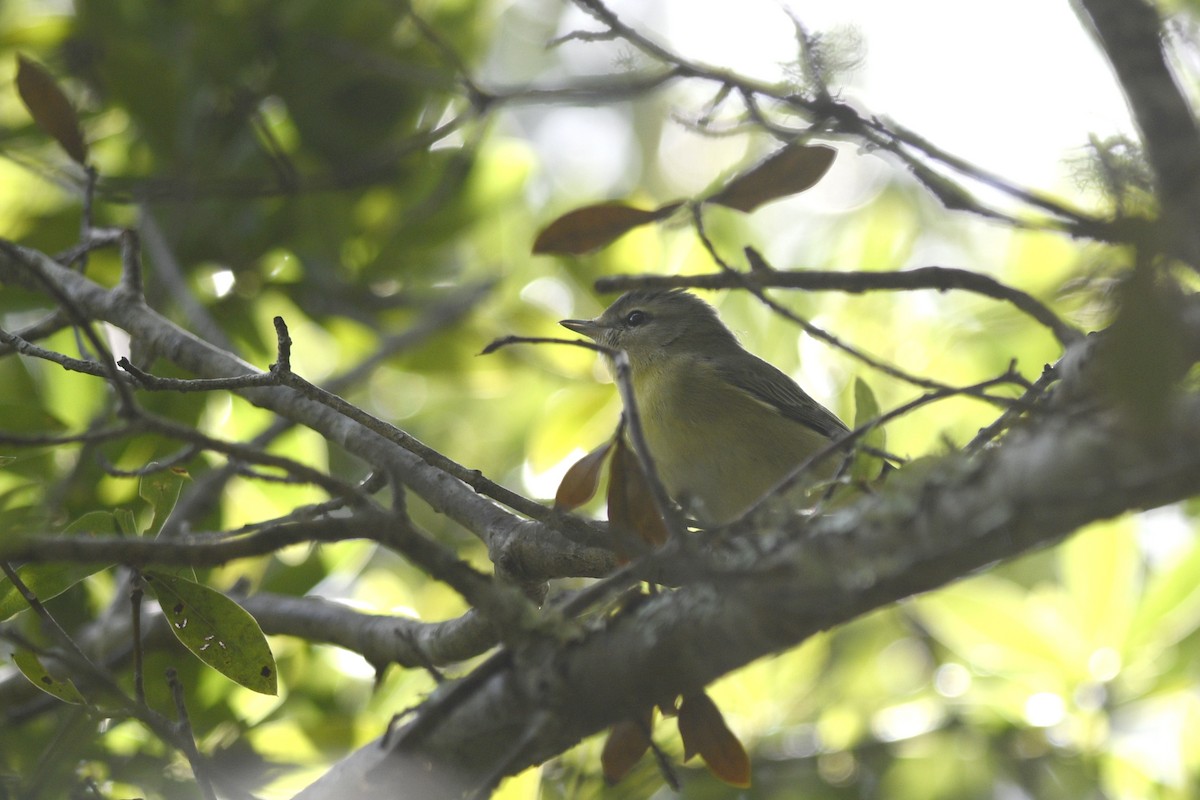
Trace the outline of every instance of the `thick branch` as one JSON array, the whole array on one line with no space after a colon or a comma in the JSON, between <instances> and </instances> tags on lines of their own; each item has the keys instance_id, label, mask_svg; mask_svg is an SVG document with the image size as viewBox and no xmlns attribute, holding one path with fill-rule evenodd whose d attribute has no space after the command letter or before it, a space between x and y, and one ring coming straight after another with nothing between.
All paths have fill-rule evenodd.
<instances>
[{"instance_id":1,"label":"thick branch","mask_svg":"<svg viewBox=\"0 0 1200 800\"><path fill-rule=\"evenodd\" d=\"M469 782L500 762L519 770L557 754L587 735L662 700L696 689L758 657L792 647L813 634L917 592L930 590L982 567L1058 541L1085 524L1129 511L1176 501L1200 492L1200 394L1179 401L1153 442L1113 411L1059 412L1010 435L1003 444L974 457L955 456L911 479L900 471L886 491L806 525L802 519L758 517L754 530L694 544L694 553L671 561L708 565L691 571L683 588L653 596L629 612L613 618L568 648L549 640L512 654L513 668L499 669L447 711L440 724L404 752L386 756L377 745L369 746L306 792L304 798L335 797L348 780L363 780L371 764L382 764L360 796L380 793L410 762L433 763ZM515 758L510 743L521 741L535 717L544 721Z\"/></svg>"}]
</instances>

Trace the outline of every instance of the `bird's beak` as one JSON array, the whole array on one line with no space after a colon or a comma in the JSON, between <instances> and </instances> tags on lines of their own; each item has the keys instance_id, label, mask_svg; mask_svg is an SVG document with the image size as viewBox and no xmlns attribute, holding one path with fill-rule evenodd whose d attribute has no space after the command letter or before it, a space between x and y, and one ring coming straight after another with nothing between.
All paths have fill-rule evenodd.
<instances>
[{"instance_id":1,"label":"bird's beak","mask_svg":"<svg viewBox=\"0 0 1200 800\"><path fill-rule=\"evenodd\" d=\"M570 330L583 335L591 339L596 340L604 327L595 320L578 320L571 319L567 320L561 320L559 324Z\"/></svg>"}]
</instances>

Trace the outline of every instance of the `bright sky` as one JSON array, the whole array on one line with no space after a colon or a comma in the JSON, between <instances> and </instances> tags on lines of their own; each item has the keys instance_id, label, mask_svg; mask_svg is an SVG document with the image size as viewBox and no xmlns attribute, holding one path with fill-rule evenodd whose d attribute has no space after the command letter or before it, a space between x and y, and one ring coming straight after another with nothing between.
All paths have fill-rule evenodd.
<instances>
[{"instance_id":1,"label":"bright sky","mask_svg":"<svg viewBox=\"0 0 1200 800\"><path fill-rule=\"evenodd\" d=\"M609 5L622 19L688 57L768 80L778 80L784 64L795 59L796 45L788 8L814 33L852 26L861 34L864 62L843 87L843 96L873 114L885 116L921 133L940 147L1021 184L1050 191L1067 189L1064 159L1080 155L1090 133L1101 137L1134 132L1127 110L1108 67L1066 0L1014 0L986 3L957 0L703 0L610 0ZM584 193L616 195L633 187L600 184L634 148L627 128L611 110L599 109L565 109L535 138L541 151L560 150L548 159L562 183ZM611 45L572 44L559 51L579 72L610 73L621 70ZM559 32L596 29L599 24L578 10L571 10ZM517 0L532 17L551 0ZM593 136L608 143L608 148L580 146ZM695 172L695 157L684 157Z\"/></svg>"},{"instance_id":2,"label":"bright sky","mask_svg":"<svg viewBox=\"0 0 1200 800\"><path fill-rule=\"evenodd\" d=\"M866 59L845 93L871 110L917 130L944 148L1023 183L1051 187L1062 173L1059 161L1085 143L1090 132L1103 136L1132 131L1126 107L1109 69L1066 0L1010 0L986 3L955 0L792 0L783 4L775 0L664 0L666 31L676 45L690 54L766 77L778 74L778 64L794 57L795 43L791 24L782 9L788 8L812 31L827 31L850 24L861 32ZM648 8L658 3L622 2L627 8Z\"/></svg>"}]
</instances>

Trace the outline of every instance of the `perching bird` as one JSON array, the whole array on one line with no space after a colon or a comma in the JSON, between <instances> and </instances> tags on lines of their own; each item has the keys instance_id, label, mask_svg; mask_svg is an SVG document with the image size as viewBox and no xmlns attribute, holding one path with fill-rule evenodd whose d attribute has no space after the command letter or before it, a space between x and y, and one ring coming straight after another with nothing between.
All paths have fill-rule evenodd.
<instances>
[{"instance_id":1,"label":"perching bird","mask_svg":"<svg viewBox=\"0 0 1200 800\"><path fill-rule=\"evenodd\" d=\"M609 348L624 350L630 362L632 387L650 453L661 480L671 497L704 524L721 524L736 519L806 459L849 430L839 418L812 398L783 372L744 349L711 306L690 293L676 290L634 290L620 297L597 318L590 320L563 320L560 324ZM836 454L819 463L809 480L830 478L843 461Z\"/></svg>"}]
</instances>

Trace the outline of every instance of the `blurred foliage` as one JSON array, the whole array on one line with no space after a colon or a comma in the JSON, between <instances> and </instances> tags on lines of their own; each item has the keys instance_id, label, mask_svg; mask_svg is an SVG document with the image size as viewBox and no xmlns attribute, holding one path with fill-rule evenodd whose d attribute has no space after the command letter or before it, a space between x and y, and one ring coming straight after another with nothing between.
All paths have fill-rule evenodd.
<instances>
[{"instance_id":1,"label":"blurred foliage","mask_svg":"<svg viewBox=\"0 0 1200 800\"><path fill-rule=\"evenodd\" d=\"M82 171L36 128L11 88L19 52L47 65L79 107L101 181L96 223L141 226L146 244L148 300L155 309L263 368L275 358L271 317L282 313L291 327L296 370L317 383L335 379L469 286L489 285L487 297L441 332L387 357L369 379L340 392L464 464L532 496L549 499L568 465L612 434L619 403L590 356L568 348L509 348L481 359L475 354L497 334L555 334L557 318L592 315L605 303L589 290L594 277L619 272L709 273L713 265L692 231L676 225L640 228L597 255L570 261L528 255L537 229L580 202L580 190L555 173L533 134L573 108L523 108L472 121L431 148L425 134L464 108L453 62L405 14L406 2L85 0L72 7L35 0L6 0L0 14L0 235L51 253L78 240ZM735 793L692 762L682 773L686 798L1187 798L1200 793L1200 550L1193 503L1090 528L1069 543L868 617L728 677L711 690L732 729L751 750L755 784ZM796 197L747 216L719 208L706 211L707 230L727 259L753 244L778 268L887 270L951 259L1022 287L1085 326L1108 319L1102 296L1078 288L1095 254L1048 232L1009 232L946 213L899 170L843 147L838 159L866 163L862 175L832 171L827 181L856 180L864 201L838 214ZM432 688L430 675L391 669L381 682L358 656L298 640L274 638L281 695L267 698L237 687L172 644L147 653L150 705L170 708L163 670L178 669L201 748L269 796L288 796ZM952 385L999 375L1013 358L1030 379L1058 355L1052 337L1008 306L959 293L776 294L788 307L885 361ZM196 797L180 759L135 722L104 720L39 697L16 710L0 731L0 796L67 797L94 783L102 796ZM0 471L0 528L7 533L64 529L85 514L108 510L153 516L134 479L106 474L96 456L129 470L174 454L176 445L146 437L89 447L9 450ZM372 610L440 619L462 612L461 599L395 556L347 542L196 573L197 579L224 591L241 579L262 590L340 598ZM911 399L919 391L812 340L744 294L708 295L752 350L793 374L846 419L853 419L855 378L862 378L884 410ZM491 64L533 76L570 73L564 54L537 49L557 32L558 11L429 0L412 5L472 70ZM40 361L0 359L0 428L29 431L80 430L111 411L112 398L100 383ZM594 157L621 156L605 190L649 208L681 194L664 165L677 96L666 92L624 105L602 121L631 129L628 140L593 138ZM503 798L671 797L648 756L617 788L602 783L598 736L542 769L505 782ZM888 449L915 457L964 443L997 412L976 401L956 398L888 425ZM249 440L274 420L228 394L140 395L158 413L236 440ZM270 518L323 497L313 490L238 478L192 528L213 531ZM48 603L69 629L122 602L112 574L99 572ZM292 431L271 449L353 481L364 467L312 433ZM17 331L46 312L45 300L5 286L0 301L3 328ZM480 566L487 557L474 539L428 509L416 508L418 521ZM764 136L713 140L724 161L746 166L773 146ZM111 285L120 270L115 254L97 252L87 266L89 276ZM654 739L677 763L682 751L673 720L658 721ZM221 464L206 455L184 465L196 481ZM76 336L62 330L43 344L72 353ZM25 636L40 635L27 612L15 620ZM178 373L155 360L142 366L165 376ZM0 681L21 680L0 663Z\"/></svg>"}]
</instances>

